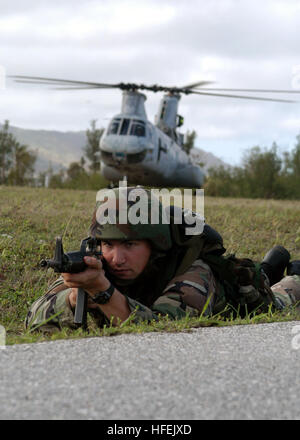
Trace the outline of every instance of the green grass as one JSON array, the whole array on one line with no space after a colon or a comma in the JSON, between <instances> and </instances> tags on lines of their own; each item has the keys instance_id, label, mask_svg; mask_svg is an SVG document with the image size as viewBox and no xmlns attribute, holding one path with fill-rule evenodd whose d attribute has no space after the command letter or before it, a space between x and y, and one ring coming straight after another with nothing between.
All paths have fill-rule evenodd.
<instances>
[{"instance_id":1,"label":"green grass","mask_svg":"<svg viewBox=\"0 0 300 440\"><path fill-rule=\"evenodd\" d=\"M46 336L39 333L25 332L24 321L27 311L33 301L44 293L48 286L57 276L50 270L45 272L39 268L39 263L42 258L48 258L53 256L56 236L63 235L64 249L68 251L79 249L81 239L88 235L88 228L95 203L96 191L58 190L0 186L0 323L6 328L8 344L25 343L64 338L77 338L87 336L81 329L76 331L66 330L51 336ZM300 201L274 201L246 199L226 199L205 197L205 212L206 222L222 234L227 252L257 260L261 260L266 251L276 244L282 244L290 251L292 258L300 258ZM157 323L135 325L130 322L118 328L109 327L104 329L91 328L89 336L105 336L133 332L164 331L182 331L201 326L219 325L250 324L298 319L296 311L289 311L284 314L277 313L224 321L219 318L186 318L180 321L171 321L165 318Z\"/></svg>"}]
</instances>

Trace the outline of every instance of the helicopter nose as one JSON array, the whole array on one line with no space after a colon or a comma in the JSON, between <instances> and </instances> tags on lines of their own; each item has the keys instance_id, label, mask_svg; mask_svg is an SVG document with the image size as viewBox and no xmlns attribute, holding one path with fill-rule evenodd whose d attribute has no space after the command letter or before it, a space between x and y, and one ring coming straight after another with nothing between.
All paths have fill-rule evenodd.
<instances>
[{"instance_id":1,"label":"helicopter nose","mask_svg":"<svg viewBox=\"0 0 300 440\"><path fill-rule=\"evenodd\" d=\"M136 153L114 152L114 153L101 150L101 160L107 165L115 165L116 163L121 164L128 164L128 165L132 164L136 164L142 162L145 158L146 154L146 150Z\"/></svg>"},{"instance_id":2,"label":"helicopter nose","mask_svg":"<svg viewBox=\"0 0 300 440\"><path fill-rule=\"evenodd\" d=\"M100 148L101 154L101 160L108 165L111 165L116 162L127 164L135 164L143 161L146 155L147 150L145 144L138 139L122 137L120 140L120 136L109 136L101 140Z\"/></svg>"},{"instance_id":3,"label":"helicopter nose","mask_svg":"<svg viewBox=\"0 0 300 440\"><path fill-rule=\"evenodd\" d=\"M148 142L144 139L133 136L129 136L111 135L106 136L104 135L101 139L100 145L100 149L109 152L113 152L136 153L141 151L145 149Z\"/></svg>"}]
</instances>

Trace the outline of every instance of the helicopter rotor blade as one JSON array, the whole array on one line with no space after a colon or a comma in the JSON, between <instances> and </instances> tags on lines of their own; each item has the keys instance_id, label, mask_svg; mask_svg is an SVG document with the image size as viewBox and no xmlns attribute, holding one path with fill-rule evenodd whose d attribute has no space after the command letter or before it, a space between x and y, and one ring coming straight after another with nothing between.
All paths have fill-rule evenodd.
<instances>
[{"instance_id":1,"label":"helicopter rotor blade","mask_svg":"<svg viewBox=\"0 0 300 440\"><path fill-rule=\"evenodd\" d=\"M109 89L112 87L96 86L84 86L80 87L74 86L70 86L72 87L52 87L51 90L87 90L104 89Z\"/></svg>"},{"instance_id":2,"label":"helicopter rotor blade","mask_svg":"<svg viewBox=\"0 0 300 440\"><path fill-rule=\"evenodd\" d=\"M108 86L88 86L88 85L80 87L79 87L75 85L74 86L68 87L52 87L51 90L68 90L87 89L85 90L92 89L109 89L112 87ZM57 83L49 82L39 82L41 83L34 81L16 80L14 81L18 83L33 84L52 85L52 86Z\"/></svg>"},{"instance_id":3,"label":"helicopter rotor blade","mask_svg":"<svg viewBox=\"0 0 300 440\"><path fill-rule=\"evenodd\" d=\"M183 89L192 89L198 87L200 87L204 85L211 84L215 83L215 81L201 81L191 84L181 87Z\"/></svg>"},{"instance_id":4,"label":"helicopter rotor blade","mask_svg":"<svg viewBox=\"0 0 300 440\"><path fill-rule=\"evenodd\" d=\"M90 82L82 81L61 79L55 78L41 77L18 75L13 75L9 77L20 83L27 83L34 84L71 86L72 88L77 86L81 88L81 86L89 88L89 87L96 88L119 88L123 90L131 90L136 89L147 90L155 92L162 92L162 91L174 93L185 93L190 89L194 87L203 85L207 85L213 83L210 81L199 81L195 83L185 86L181 88L175 87L160 86L155 84L150 86L142 84L128 83L109 84L105 83Z\"/></svg>"},{"instance_id":5,"label":"helicopter rotor blade","mask_svg":"<svg viewBox=\"0 0 300 440\"><path fill-rule=\"evenodd\" d=\"M53 85L53 82L39 82L31 80L18 80L16 79L13 81L19 83L40 84Z\"/></svg>"},{"instance_id":6,"label":"helicopter rotor blade","mask_svg":"<svg viewBox=\"0 0 300 440\"><path fill-rule=\"evenodd\" d=\"M135 90L140 89L144 90L161 91L165 90L166 88L162 86L157 86L155 85L151 86L147 86L143 84L129 83L123 83L111 84L94 82L90 82L73 80L69 80L53 78L27 76L19 75L8 76L18 82L35 84L46 85L53 85L70 86L75 89L77 85L80 89L80 86L95 88L118 88L122 90Z\"/></svg>"},{"instance_id":7,"label":"helicopter rotor blade","mask_svg":"<svg viewBox=\"0 0 300 440\"><path fill-rule=\"evenodd\" d=\"M296 93L300 93L300 90L283 90L259 89L239 89L221 88L202 88L198 91L204 90L202 91L216 91L235 92L246 92L265 93L292 93L290 94Z\"/></svg>"},{"instance_id":8,"label":"helicopter rotor blade","mask_svg":"<svg viewBox=\"0 0 300 440\"><path fill-rule=\"evenodd\" d=\"M11 75L9 77L20 83L25 83L46 85L61 86L54 89L63 90L90 89L101 89L118 88L122 90L147 90L155 92L168 92L172 94L178 94L183 93L188 94L192 93L202 95L254 100L280 102L296 102L290 100L271 98L234 95L229 94L211 93L212 92L226 91L239 92L265 92L272 93L300 93L300 91L269 90L251 89L232 89L210 88L202 88L202 86L212 83L211 81L202 81L179 88L180 87L171 87L161 86L156 84L149 86L143 84L129 83L122 83L113 84L62 79L19 75Z\"/></svg>"},{"instance_id":9,"label":"helicopter rotor blade","mask_svg":"<svg viewBox=\"0 0 300 440\"><path fill-rule=\"evenodd\" d=\"M54 84L69 85L82 85L98 87L113 88L118 88L120 84L116 84L98 83L81 81L71 80L57 79L53 78L37 77L18 75L14 75L8 77L13 78L16 82L30 83L37 84L49 84L56 85Z\"/></svg>"},{"instance_id":10,"label":"helicopter rotor blade","mask_svg":"<svg viewBox=\"0 0 300 440\"><path fill-rule=\"evenodd\" d=\"M210 93L194 91L191 91L191 93L195 94L211 96L222 97L234 98L243 99L256 100L265 101L280 102L291 103L296 102L296 101L281 99L270 98L258 97L248 96L234 95L224 94Z\"/></svg>"}]
</instances>

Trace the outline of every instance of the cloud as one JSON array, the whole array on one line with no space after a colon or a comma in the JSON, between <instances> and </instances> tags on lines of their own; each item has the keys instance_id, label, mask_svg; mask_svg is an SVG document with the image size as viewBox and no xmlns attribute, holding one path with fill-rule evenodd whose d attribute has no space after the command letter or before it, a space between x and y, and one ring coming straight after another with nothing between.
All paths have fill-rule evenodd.
<instances>
[{"instance_id":1,"label":"cloud","mask_svg":"<svg viewBox=\"0 0 300 440\"><path fill-rule=\"evenodd\" d=\"M216 80L215 87L266 88L296 88L299 83L299 69L298 28L300 9L298 1L256 0L211 0L205 3L199 0L151 0L144 2L117 0L88 0L18 1L14 0L1 6L0 29L1 64L8 74L21 74L113 83L122 81L179 86L203 79ZM299 105L265 103L193 95L181 97L179 112L185 116L185 129L197 129L199 144L207 142L211 151L229 158L239 156L237 144L241 150L254 142L272 143L275 135L285 142L291 142L299 132ZM119 112L121 97L120 91L55 91L36 86L22 86L7 80L5 91L1 91L0 110L3 119L9 119L12 125L30 128L86 129L91 119L98 119L105 124L107 118ZM147 94L146 108L152 122L162 94Z\"/></svg>"}]
</instances>

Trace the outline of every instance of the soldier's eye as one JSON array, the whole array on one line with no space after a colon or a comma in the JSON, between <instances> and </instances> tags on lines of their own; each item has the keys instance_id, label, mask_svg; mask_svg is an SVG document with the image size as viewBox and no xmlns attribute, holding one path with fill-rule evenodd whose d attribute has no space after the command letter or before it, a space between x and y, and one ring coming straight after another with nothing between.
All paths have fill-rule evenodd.
<instances>
[{"instance_id":1,"label":"soldier's eye","mask_svg":"<svg viewBox=\"0 0 300 440\"><path fill-rule=\"evenodd\" d=\"M127 242L125 243L126 247L130 248L134 246L135 244L135 242Z\"/></svg>"},{"instance_id":2,"label":"soldier's eye","mask_svg":"<svg viewBox=\"0 0 300 440\"><path fill-rule=\"evenodd\" d=\"M102 246L108 248L106 247L111 247L112 245L110 242L102 241Z\"/></svg>"}]
</instances>

